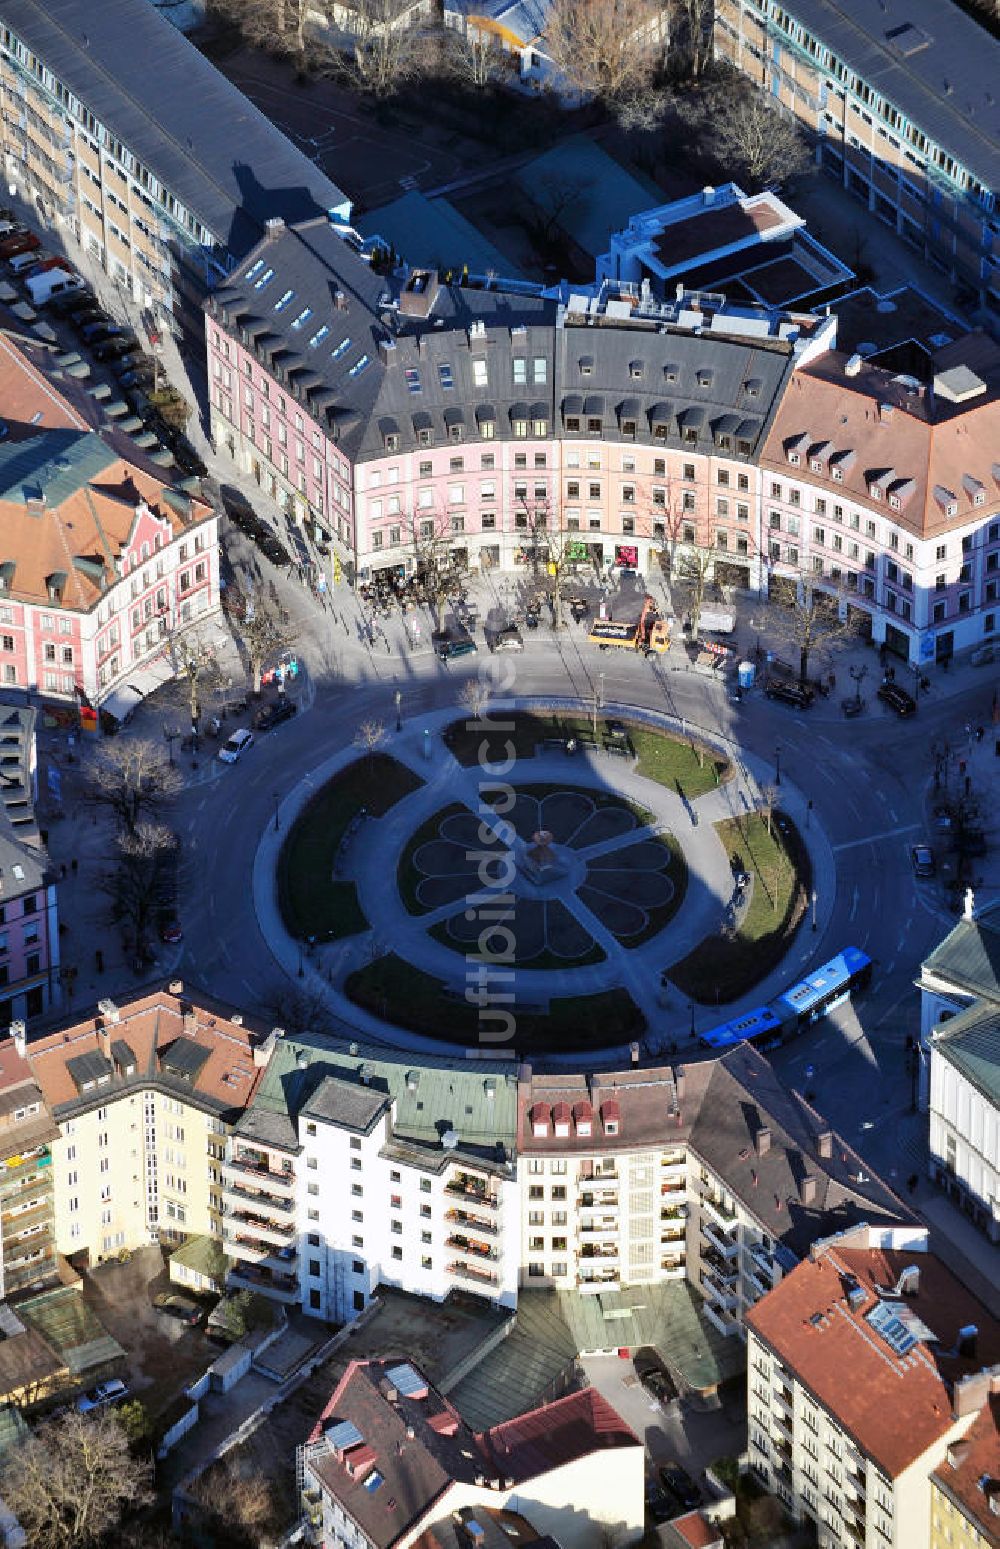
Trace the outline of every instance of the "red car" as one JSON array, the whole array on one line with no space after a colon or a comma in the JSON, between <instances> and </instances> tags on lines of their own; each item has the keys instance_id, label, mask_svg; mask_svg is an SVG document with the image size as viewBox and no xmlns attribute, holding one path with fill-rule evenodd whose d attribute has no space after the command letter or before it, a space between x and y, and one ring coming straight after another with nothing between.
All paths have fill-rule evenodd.
<instances>
[{"instance_id":1,"label":"red car","mask_svg":"<svg viewBox=\"0 0 1000 1549\"><path fill-rule=\"evenodd\" d=\"M183 930L177 918L167 918L160 924L160 940L167 944L177 944L183 940Z\"/></svg>"},{"instance_id":2,"label":"red car","mask_svg":"<svg viewBox=\"0 0 1000 1549\"><path fill-rule=\"evenodd\" d=\"M8 260L20 254L35 250L41 246L40 240L34 233L25 231L10 236L0 242L0 259Z\"/></svg>"}]
</instances>

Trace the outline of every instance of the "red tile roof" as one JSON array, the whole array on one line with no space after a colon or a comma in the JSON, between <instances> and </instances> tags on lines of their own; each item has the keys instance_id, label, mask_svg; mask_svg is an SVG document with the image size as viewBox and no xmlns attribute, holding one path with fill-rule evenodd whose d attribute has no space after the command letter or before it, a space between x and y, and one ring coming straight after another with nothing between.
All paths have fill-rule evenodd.
<instances>
[{"instance_id":1,"label":"red tile roof","mask_svg":"<svg viewBox=\"0 0 1000 1549\"><path fill-rule=\"evenodd\" d=\"M521 1482L598 1451L643 1445L614 1409L594 1388L587 1388L492 1428L479 1439L493 1460L498 1473Z\"/></svg>"},{"instance_id":2,"label":"red tile roof","mask_svg":"<svg viewBox=\"0 0 1000 1549\"><path fill-rule=\"evenodd\" d=\"M718 1528L707 1519L699 1509L682 1517L673 1519L670 1525L674 1533L693 1549L715 1549L724 1542Z\"/></svg>"},{"instance_id":3,"label":"red tile roof","mask_svg":"<svg viewBox=\"0 0 1000 1549\"><path fill-rule=\"evenodd\" d=\"M843 1247L834 1242L800 1264L746 1315L748 1325L891 1478L897 1476L952 1427L952 1387L955 1381L1000 1361L1000 1324L934 1254ZM873 1326L868 1316L879 1303L901 1308L900 1316L917 1337L909 1350L900 1356ZM976 1325L979 1339L974 1359L955 1354L959 1329ZM919 1288L915 1295L893 1294L902 1271L911 1264L919 1268ZM846 1292L856 1280L859 1291L855 1308L849 1304Z\"/></svg>"},{"instance_id":4,"label":"red tile roof","mask_svg":"<svg viewBox=\"0 0 1000 1549\"><path fill-rule=\"evenodd\" d=\"M991 1507L991 1501L1000 1504L1000 1393L991 1395L962 1441L949 1448L949 1455L934 1472L932 1479L959 1507L991 1546L1000 1544L1000 1518Z\"/></svg>"}]
</instances>

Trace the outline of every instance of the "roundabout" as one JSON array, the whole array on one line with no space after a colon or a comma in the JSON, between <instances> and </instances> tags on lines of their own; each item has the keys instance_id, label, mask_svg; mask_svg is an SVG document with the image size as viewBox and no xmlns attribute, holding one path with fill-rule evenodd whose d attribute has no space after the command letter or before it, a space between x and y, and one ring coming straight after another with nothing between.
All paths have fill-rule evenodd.
<instances>
[{"instance_id":1,"label":"roundabout","mask_svg":"<svg viewBox=\"0 0 1000 1549\"><path fill-rule=\"evenodd\" d=\"M664 717L606 721L619 745L627 737L628 757L614 757L595 738L569 762L565 745L549 735L524 746L502 781L447 746L448 712L438 712L419 737L398 737L376 764L347 756L302 806L278 857L277 896L302 896L301 880L288 874L295 857L306 858L309 885L300 912L319 924L307 945L310 979L318 982L317 960L323 964L323 993L346 1022L362 1016L385 1043L410 1034L437 1044L497 1045L501 1026L514 1053L543 1052L563 1058L641 1040L650 1051L671 1022L679 1034L695 1001L722 1006L748 991L786 952L802 920L803 886L795 865L809 865L804 850L784 843L794 825L768 825L767 876L756 830L763 824L758 783L716 746L679 734ZM328 906L315 857L330 847L322 828L310 833L330 787L368 791L364 822L350 824L339 846ZM324 928L324 911L347 884L356 907L347 932ZM315 944L337 937L318 960Z\"/></svg>"}]
</instances>

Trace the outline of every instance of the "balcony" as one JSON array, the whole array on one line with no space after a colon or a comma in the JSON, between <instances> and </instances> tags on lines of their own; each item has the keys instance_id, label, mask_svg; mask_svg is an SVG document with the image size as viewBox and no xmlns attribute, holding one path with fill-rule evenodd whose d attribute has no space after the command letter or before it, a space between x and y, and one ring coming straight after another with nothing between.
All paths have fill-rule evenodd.
<instances>
[{"instance_id":1,"label":"balcony","mask_svg":"<svg viewBox=\"0 0 1000 1549\"><path fill-rule=\"evenodd\" d=\"M57 1273L55 1257L51 1244L44 1244L39 1251L39 1256L34 1258L9 1258L5 1264L3 1274L4 1293L7 1297L18 1291L26 1289L44 1281Z\"/></svg>"},{"instance_id":2,"label":"balcony","mask_svg":"<svg viewBox=\"0 0 1000 1549\"><path fill-rule=\"evenodd\" d=\"M577 1281L577 1289L584 1294L595 1294L612 1289L620 1289L619 1275L617 1271L609 1270L590 1274L579 1274Z\"/></svg>"},{"instance_id":3,"label":"balcony","mask_svg":"<svg viewBox=\"0 0 1000 1549\"><path fill-rule=\"evenodd\" d=\"M739 1269L736 1261L725 1257L713 1245L702 1248L701 1257L703 1264L710 1268L715 1278L729 1288L735 1288L739 1277Z\"/></svg>"},{"instance_id":4,"label":"balcony","mask_svg":"<svg viewBox=\"0 0 1000 1549\"><path fill-rule=\"evenodd\" d=\"M738 1254L739 1244L737 1239L728 1237L725 1233L721 1232L708 1219L703 1219L701 1225L702 1233L706 1241L726 1260L731 1260Z\"/></svg>"},{"instance_id":5,"label":"balcony","mask_svg":"<svg viewBox=\"0 0 1000 1549\"><path fill-rule=\"evenodd\" d=\"M661 1258L661 1277L665 1279L683 1279L685 1275L685 1259L681 1256L668 1256Z\"/></svg>"},{"instance_id":6,"label":"balcony","mask_svg":"<svg viewBox=\"0 0 1000 1549\"><path fill-rule=\"evenodd\" d=\"M713 1222L725 1233L735 1227L737 1223L737 1216L735 1211L725 1206L720 1200L716 1199L709 1193L704 1193L702 1197L703 1209L708 1219Z\"/></svg>"},{"instance_id":7,"label":"balcony","mask_svg":"<svg viewBox=\"0 0 1000 1549\"><path fill-rule=\"evenodd\" d=\"M448 1209L445 1215L445 1219L449 1224L460 1227L467 1227L476 1232L496 1236L498 1232L498 1227L496 1223L459 1208Z\"/></svg>"},{"instance_id":8,"label":"balcony","mask_svg":"<svg viewBox=\"0 0 1000 1549\"><path fill-rule=\"evenodd\" d=\"M683 1242L687 1236L684 1221L668 1217L661 1220L660 1238L661 1242L672 1241Z\"/></svg>"},{"instance_id":9,"label":"balcony","mask_svg":"<svg viewBox=\"0 0 1000 1549\"><path fill-rule=\"evenodd\" d=\"M860 1502L860 1508L864 1510L864 1501L866 1494L866 1481L864 1473L847 1463L844 1470L844 1479L845 1485L850 1487Z\"/></svg>"},{"instance_id":10,"label":"balcony","mask_svg":"<svg viewBox=\"0 0 1000 1549\"><path fill-rule=\"evenodd\" d=\"M739 1333L739 1321L733 1314L707 1301L703 1303L702 1310L709 1323L726 1337Z\"/></svg>"},{"instance_id":11,"label":"balcony","mask_svg":"<svg viewBox=\"0 0 1000 1549\"><path fill-rule=\"evenodd\" d=\"M778 1406L791 1418L794 1411L793 1391L782 1384L774 1388L772 1394L773 1403Z\"/></svg>"},{"instance_id":12,"label":"balcony","mask_svg":"<svg viewBox=\"0 0 1000 1549\"><path fill-rule=\"evenodd\" d=\"M580 1248L580 1262L592 1262L596 1260L617 1262L619 1258L619 1249L617 1245L608 1243L602 1244L588 1242Z\"/></svg>"},{"instance_id":13,"label":"balcony","mask_svg":"<svg viewBox=\"0 0 1000 1549\"><path fill-rule=\"evenodd\" d=\"M292 1273L297 1262L298 1254L297 1245L276 1245L250 1229L236 1229L223 1222L223 1246L232 1257L261 1267L265 1265L285 1273Z\"/></svg>"},{"instance_id":14,"label":"balcony","mask_svg":"<svg viewBox=\"0 0 1000 1549\"><path fill-rule=\"evenodd\" d=\"M480 1242L459 1233L455 1233L447 1238L445 1245L452 1250L470 1258L475 1262L483 1262L496 1261L499 1256L496 1248L488 1244Z\"/></svg>"},{"instance_id":15,"label":"balcony","mask_svg":"<svg viewBox=\"0 0 1000 1549\"><path fill-rule=\"evenodd\" d=\"M284 1199L292 1199L295 1188L295 1175L291 1168L279 1170L270 1168L266 1158L253 1156L249 1153L243 1153L223 1161L222 1167L223 1184L246 1186L252 1179L262 1190Z\"/></svg>"},{"instance_id":16,"label":"balcony","mask_svg":"<svg viewBox=\"0 0 1000 1549\"><path fill-rule=\"evenodd\" d=\"M299 1288L297 1279L294 1275L239 1261L229 1272L227 1285L232 1289L247 1289L260 1292L284 1303L294 1303L299 1301Z\"/></svg>"},{"instance_id":17,"label":"balcony","mask_svg":"<svg viewBox=\"0 0 1000 1549\"><path fill-rule=\"evenodd\" d=\"M582 1219L578 1225L578 1232L582 1239L591 1241L595 1238L618 1237L620 1229L618 1219L604 1220Z\"/></svg>"},{"instance_id":18,"label":"balcony","mask_svg":"<svg viewBox=\"0 0 1000 1549\"><path fill-rule=\"evenodd\" d=\"M283 1247L295 1238L296 1226L293 1219L274 1220L245 1209L225 1209L223 1227L226 1234L235 1235L245 1231L249 1236L261 1238L266 1241Z\"/></svg>"},{"instance_id":19,"label":"balcony","mask_svg":"<svg viewBox=\"0 0 1000 1549\"><path fill-rule=\"evenodd\" d=\"M47 1145L27 1152L14 1155L7 1159L0 1170L0 1196L6 1196L9 1185L29 1175L32 1171L51 1167L51 1153Z\"/></svg>"},{"instance_id":20,"label":"balcony","mask_svg":"<svg viewBox=\"0 0 1000 1549\"><path fill-rule=\"evenodd\" d=\"M619 1202L617 1188L595 1188L590 1184L585 1189L581 1188L579 1199L579 1205L582 1210L593 1209L606 1209L617 1208Z\"/></svg>"},{"instance_id":21,"label":"balcony","mask_svg":"<svg viewBox=\"0 0 1000 1549\"><path fill-rule=\"evenodd\" d=\"M499 1277L497 1273L475 1264L459 1260L447 1265L447 1272L457 1278L483 1288L494 1289L499 1286Z\"/></svg>"},{"instance_id":22,"label":"balcony","mask_svg":"<svg viewBox=\"0 0 1000 1549\"><path fill-rule=\"evenodd\" d=\"M264 1210L270 1215L289 1216L294 1213L295 1206L293 1197L285 1197L258 1189L248 1188L243 1183L227 1182L223 1174L223 1192L234 1213L238 1212L241 1206L246 1206L251 1214Z\"/></svg>"},{"instance_id":23,"label":"balcony","mask_svg":"<svg viewBox=\"0 0 1000 1549\"><path fill-rule=\"evenodd\" d=\"M701 1278L703 1290L710 1297L717 1310L731 1311L737 1304L737 1298L734 1290L722 1284L711 1272L703 1268Z\"/></svg>"},{"instance_id":24,"label":"balcony","mask_svg":"<svg viewBox=\"0 0 1000 1549\"><path fill-rule=\"evenodd\" d=\"M775 1432L789 1444L793 1441L793 1421L791 1416L787 1414L778 1406L773 1412L771 1419Z\"/></svg>"},{"instance_id":25,"label":"balcony","mask_svg":"<svg viewBox=\"0 0 1000 1549\"><path fill-rule=\"evenodd\" d=\"M459 1172L445 1186L446 1193L466 1200L480 1208L496 1211L500 1205L499 1196L490 1190L490 1186L487 1180L468 1173Z\"/></svg>"}]
</instances>

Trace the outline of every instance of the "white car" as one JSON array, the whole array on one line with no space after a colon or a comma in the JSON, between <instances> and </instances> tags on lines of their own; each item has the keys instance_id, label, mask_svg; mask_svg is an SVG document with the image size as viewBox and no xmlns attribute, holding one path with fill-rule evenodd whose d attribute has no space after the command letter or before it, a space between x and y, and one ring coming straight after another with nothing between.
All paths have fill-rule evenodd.
<instances>
[{"instance_id":1,"label":"white car","mask_svg":"<svg viewBox=\"0 0 1000 1549\"><path fill-rule=\"evenodd\" d=\"M246 749L252 746L254 739L252 734L248 729L242 728L235 731L228 739L219 751L218 758L228 764L235 763Z\"/></svg>"},{"instance_id":2,"label":"white car","mask_svg":"<svg viewBox=\"0 0 1000 1549\"><path fill-rule=\"evenodd\" d=\"M120 1379L110 1379L98 1385L93 1389L79 1397L77 1401L77 1409L81 1412L85 1413L119 1401L127 1396L128 1388L125 1382Z\"/></svg>"}]
</instances>

